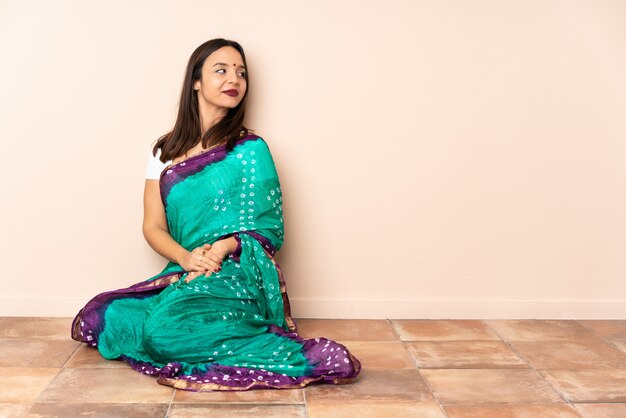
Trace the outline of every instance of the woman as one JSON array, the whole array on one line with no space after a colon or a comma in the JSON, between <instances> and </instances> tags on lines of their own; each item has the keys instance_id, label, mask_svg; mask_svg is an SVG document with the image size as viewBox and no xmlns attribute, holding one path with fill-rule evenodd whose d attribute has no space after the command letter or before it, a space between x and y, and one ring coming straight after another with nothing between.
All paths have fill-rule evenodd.
<instances>
[{"instance_id":1,"label":"woman","mask_svg":"<svg viewBox=\"0 0 626 418\"><path fill-rule=\"evenodd\" d=\"M298 388L314 382L342 384L353 382L360 372L361 364L343 345L325 338L303 339L297 335L281 270L274 257L282 245L284 236L281 187L269 147L265 140L243 126L248 84L248 75L244 51L237 42L215 38L198 47L191 56L187 67L177 119L173 130L156 141L149 159L144 196L144 236L153 249L170 261L159 274L127 288L101 293L88 302L72 323L72 338L97 348L105 359L122 359L137 371L158 377L157 383L191 391L226 390L246 390L256 388Z\"/></svg>"}]
</instances>

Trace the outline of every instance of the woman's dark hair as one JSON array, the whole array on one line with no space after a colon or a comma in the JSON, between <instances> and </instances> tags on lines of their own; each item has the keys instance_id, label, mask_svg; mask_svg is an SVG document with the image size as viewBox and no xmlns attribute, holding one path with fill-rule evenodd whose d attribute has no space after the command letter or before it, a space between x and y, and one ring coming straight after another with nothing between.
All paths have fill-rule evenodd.
<instances>
[{"instance_id":1,"label":"woman's dark hair","mask_svg":"<svg viewBox=\"0 0 626 418\"><path fill-rule=\"evenodd\" d=\"M177 118L173 129L158 139L153 149L153 155L156 155L157 149L161 148L160 160L164 162L174 159L190 150L201 140L204 148L225 142L227 151L232 150L237 139L247 135L250 130L243 126L247 97L249 89L248 68L244 52L240 44L235 41L219 38L208 41L199 46L191 55L186 69L179 105ZM193 87L195 81L201 79L202 73L202 67L207 57L219 48L230 46L238 50L241 55L246 70L244 76L247 86L246 90L242 99L236 107L228 110L226 115L207 131L201 138L201 122L198 101L198 92Z\"/></svg>"}]
</instances>

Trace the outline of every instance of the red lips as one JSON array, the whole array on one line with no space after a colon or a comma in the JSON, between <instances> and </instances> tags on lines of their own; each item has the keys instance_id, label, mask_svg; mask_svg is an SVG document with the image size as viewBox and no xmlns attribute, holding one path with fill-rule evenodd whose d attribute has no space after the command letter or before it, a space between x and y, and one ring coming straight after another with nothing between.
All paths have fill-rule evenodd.
<instances>
[{"instance_id":1,"label":"red lips","mask_svg":"<svg viewBox=\"0 0 626 418\"><path fill-rule=\"evenodd\" d=\"M233 89L232 89L222 92L232 97L235 97L239 95L238 91Z\"/></svg>"}]
</instances>

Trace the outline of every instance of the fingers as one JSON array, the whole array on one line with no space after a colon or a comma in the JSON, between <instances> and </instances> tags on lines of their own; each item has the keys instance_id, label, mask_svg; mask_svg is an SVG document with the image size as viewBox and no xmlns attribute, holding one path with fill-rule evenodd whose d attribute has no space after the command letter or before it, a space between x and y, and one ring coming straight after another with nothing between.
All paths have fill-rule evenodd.
<instances>
[{"instance_id":1,"label":"fingers","mask_svg":"<svg viewBox=\"0 0 626 418\"><path fill-rule=\"evenodd\" d=\"M203 275L207 278L210 277L211 273L218 272L222 269L220 268L216 268L218 269L201 270L193 271L189 272L185 279L185 282L188 283L192 280L193 280Z\"/></svg>"},{"instance_id":2,"label":"fingers","mask_svg":"<svg viewBox=\"0 0 626 418\"><path fill-rule=\"evenodd\" d=\"M214 263L217 264L221 263L222 260L215 254L211 252L208 252L200 257L202 257L202 262Z\"/></svg>"},{"instance_id":3,"label":"fingers","mask_svg":"<svg viewBox=\"0 0 626 418\"><path fill-rule=\"evenodd\" d=\"M202 249L202 247L198 247L191 251L191 261L192 265L191 268L195 270L206 270L211 269L217 267L221 264L221 260L214 254L206 249Z\"/></svg>"},{"instance_id":4,"label":"fingers","mask_svg":"<svg viewBox=\"0 0 626 418\"><path fill-rule=\"evenodd\" d=\"M193 257L204 260L207 259L213 260L214 262L218 263L222 262L220 256L210 249L213 248L211 244L205 243L203 246L195 248L191 251Z\"/></svg>"},{"instance_id":5,"label":"fingers","mask_svg":"<svg viewBox=\"0 0 626 418\"><path fill-rule=\"evenodd\" d=\"M213 263L212 265L211 260L209 260L205 257L206 258L201 258L201 256L194 256L194 257L191 264L191 270L205 270L213 268Z\"/></svg>"},{"instance_id":6,"label":"fingers","mask_svg":"<svg viewBox=\"0 0 626 418\"><path fill-rule=\"evenodd\" d=\"M207 269L205 270L210 271L217 272L221 270L222 267L221 262L219 263L211 263L211 266Z\"/></svg>"},{"instance_id":7,"label":"fingers","mask_svg":"<svg viewBox=\"0 0 626 418\"><path fill-rule=\"evenodd\" d=\"M221 271L222 260L213 253L199 248L192 250L192 259L189 274L185 280L187 283L203 274L208 278L212 273Z\"/></svg>"},{"instance_id":8,"label":"fingers","mask_svg":"<svg viewBox=\"0 0 626 418\"><path fill-rule=\"evenodd\" d=\"M206 249L203 249L199 251L200 255L198 258L201 258L203 262L207 262L210 266L217 267L221 266L222 260L223 262L222 257L214 252ZM205 244L205 246L209 246L211 244Z\"/></svg>"},{"instance_id":9,"label":"fingers","mask_svg":"<svg viewBox=\"0 0 626 418\"><path fill-rule=\"evenodd\" d=\"M202 272L197 271L193 271L188 273L185 279L185 282L188 283L192 280L198 277Z\"/></svg>"},{"instance_id":10,"label":"fingers","mask_svg":"<svg viewBox=\"0 0 626 418\"><path fill-rule=\"evenodd\" d=\"M213 272L217 272L221 271L222 265L221 267L221 262L217 263L213 262L210 262L211 266L203 271L203 273L207 273L205 275L205 277L209 277Z\"/></svg>"},{"instance_id":11,"label":"fingers","mask_svg":"<svg viewBox=\"0 0 626 418\"><path fill-rule=\"evenodd\" d=\"M209 277L213 272L217 272L221 271L221 264L214 268L210 269L205 273L205 277Z\"/></svg>"},{"instance_id":12,"label":"fingers","mask_svg":"<svg viewBox=\"0 0 626 418\"><path fill-rule=\"evenodd\" d=\"M206 270L213 270L221 268L222 261L215 254L207 253L203 256L198 256L195 264L199 269Z\"/></svg>"},{"instance_id":13,"label":"fingers","mask_svg":"<svg viewBox=\"0 0 626 418\"><path fill-rule=\"evenodd\" d=\"M185 281L188 282L202 275L209 277L212 273L220 271L222 266L222 257L210 250L214 247L210 244L206 243L199 247L195 248L191 251L190 272Z\"/></svg>"},{"instance_id":14,"label":"fingers","mask_svg":"<svg viewBox=\"0 0 626 418\"><path fill-rule=\"evenodd\" d=\"M203 275L207 278L211 276L211 274L215 272L219 272L221 269L221 267L218 267L214 269L203 270L193 271L189 272L185 280L186 283L190 282L190 281L195 279L201 275Z\"/></svg>"}]
</instances>

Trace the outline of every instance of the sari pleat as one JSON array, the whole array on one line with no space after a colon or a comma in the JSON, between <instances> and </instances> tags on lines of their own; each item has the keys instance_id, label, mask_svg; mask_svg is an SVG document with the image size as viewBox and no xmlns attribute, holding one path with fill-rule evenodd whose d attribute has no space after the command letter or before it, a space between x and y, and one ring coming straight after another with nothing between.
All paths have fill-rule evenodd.
<instances>
[{"instance_id":1,"label":"sari pleat","mask_svg":"<svg viewBox=\"0 0 626 418\"><path fill-rule=\"evenodd\" d=\"M188 273L177 263L169 262L159 274L129 287L101 293L92 298L77 314L72 324L72 338L97 348L104 359L120 359L139 372L156 377L159 384L192 391L299 388L312 383L344 384L353 382L360 372L361 363L344 345L324 337L304 339L298 335L296 322L292 319L285 279L275 257L284 240L284 224L280 183L268 145L260 136L249 135L238 140L230 152L223 145L166 168L161 174L160 187L170 235L187 250L231 236L238 241L237 249L223 260L221 270L206 277L202 275L188 283L184 281Z\"/></svg>"}]
</instances>

